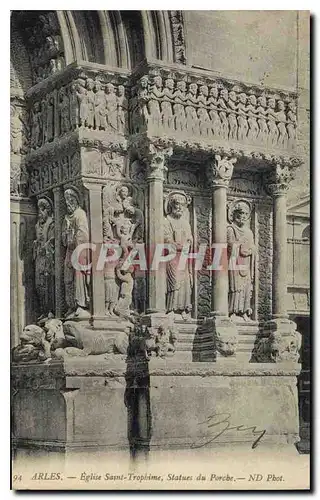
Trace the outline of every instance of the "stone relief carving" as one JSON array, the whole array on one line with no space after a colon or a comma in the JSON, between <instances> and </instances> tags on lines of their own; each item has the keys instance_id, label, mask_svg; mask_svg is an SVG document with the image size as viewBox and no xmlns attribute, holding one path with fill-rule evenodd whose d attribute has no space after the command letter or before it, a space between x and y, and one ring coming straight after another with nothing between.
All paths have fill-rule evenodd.
<instances>
[{"instance_id":1,"label":"stone relief carving","mask_svg":"<svg viewBox=\"0 0 320 500\"><path fill-rule=\"evenodd\" d=\"M53 208L52 201L46 197L41 197L38 201L38 220L36 224L36 238L33 244L33 255L35 271L35 286L39 304L40 319L54 314L55 308L55 304L54 300L55 296L54 261L55 240L54 231Z\"/></svg>"},{"instance_id":2,"label":"stone relief carving","mask_svg":"<svg viewBox=\"0 0 320 500\"><path fill-rule=\"evenodd\" d=\"M271 207L267 205L261 204L257 208L258 230L258 242L256 255L258 259L258 273L259 277L258 282L258 316L261 321L266 320L270 317L272 308L271 298L272 288L272 253L273 249L272 240L272 222Z\"/></svg>"},{"instance_id":3,"label":"stone relief carving","mask_svg":"<svg viewBox=\"0 0 320 500\"><path fill-rule=\"evenodd\" d=\"M167 263L167 285L166 304L167 312L173 312L177 314L181 314L184 319L187 319L192 310L191 295L193 284L193 275L189 263L186 263L185 268L180 270L178 267L179 260L182 252L188 253L193 244L193 237L189 219L189 215L188 206L191 202L191 198L183 192L177 191L171 191L168 195L165 201L164 236L164 242L173 245L177 252L176 257Z\"/></svg>"},{"instance_id":4,"label":"stone relief carving","mask_svg":"<svg viewBox=\"0 0 320 500\"><path fill-rule=\"evenodd\" d=\"M119 261L108 263L105 269L105 293L106 315L130 316L133 297L134 283L134 266L128 265L126 261L129 253L135 243L139 243L143 241L144 233L144 217L142 211L138 208L137 203L134 199L132 186L122 185L118 185L113 183L103 189L103 242L112 242L120 244L121 250L121 255Z\"/></svg>"},{"instance_id":5,"label":"stone relief carving","mask_svg":"<svg viewBox=\"0 0 320 500\"><path fill-rule=\"evenodd\" d=\"M197 244L206 244L207 248L211 245L211 202L210 198L197 198L195 201L196 225L197 229ZM208 317L212 309L211 304L211 295L212 291L211 288L210 273L205 269L211 262L205 260L202 268L198 271L197 282L197 299L198 317Z\"/></svg>"},{"instance_id":6,"label":"stone relief carving","mask_svg":"<svg viewBox=\"0 0 320 500\"><path fill-rule=\"evenodd\" d=\"M89 289L90 275L85 271L75 269L71 260L73 252L78 245L89 242L89 232L87 216L85 212L80 205L81 198L79 192L73 187L65 189L64 194L67 212L65 216L62 228L62 242L66 249L64 265L64 274L65 298L68 309L66 316L69 319L73 318L82 319L90 317L89 309L90 301ZM84 265L88 265L88 250L83 250L78 257L78 262Z\"/></svg>"},{"instance_id":7,"label":"stone relief carving","mask_svg":"<svg viewBox=\"0 0 320 500\"><path fill-rule=\"evenodd\" d=\"M229 266L228 276L229 278L229 292L228 296L229 304L229 314L232 319L242 319L249 322L253 312L251 307L252 291L254 275L254 265L255 251L254 237L250 225L252 208L249 202L242 200L237 200L230 203L228 209L228 217L230 225L227 228L227 247ZM234 269L236 265L242 268L240 269Z\"/></svg>"},{"instance_id":8,"label":"stone relief carving","mask_svg":"<svg viewBox=\"0 0 320 500\"><path fill-rule=\"evenodd\" d=\"M31 170L29 178L29 195L36 195L45 190L70 181L72 180L80 174L80 151L75 151L77 152L71 153L67 156L64 156L57 161L50 161L49 159L45 162L41 163L41 167L36 166Z\"/></svg>"},{"instance_id":9,"label":"stone relief carving","mask_svg":"<svg viewBox=\"0 0 320 500\"><path fill-rule=\"evenodd\" d=\"M254 348L252 356L255 362L272 362L274 363L288 361L297 363L299 360L301 345L301 335L297 330L288 335L284 335L278 332L273 332L266 338L260 338Z\"/></svg>"},{"instance_id":10,"label":"stone relief carving","mask_svg":"<svg viewBox=\"0 0 320 500\"><path fill-rule=\"evenodd\" d=\"M157 357L165 358L165 357L174 355L176 349L175 346L177 338L176 334L173 328L166 325L164 326L160 325L159 327L147 327L145 331L146 349L147 359L151 358L153 354Z\"/></svg>"},{"instance_id":11,"label":"stone relief carving","mask_svg":"<svg viewBox=\"0 0 320 500\"><path fill-rule=\"evenodd\" d=\"M10 107L10 150L12 154L20 155L27 153L28 143L28 129L26 121L25 112L21 107L11 102Z\"/></svg>"},{"instance_id":12,"label":"stone relief carving","mask_svg":"<svg viewBox=\"0 0 320 500\"><path fill-rule=\"evenodd\" d=\"M158 135L163 128L174 135L182 133L187 136L193 136L211 140L212 138L270 147L277 149L291 150L295 148L296 126L296 106L294 100L288 96L284 97L274 94L265 95L258 89L232 85L231 82L212 82L208 85L201 80L188 83L183 79L177 78L175 74L170 75L166 74L165 80L160 75L160 69L156 75L144 76L139 80L137 87L133 91L130 110L132 127L132 133L141 132L147 127L153 135Z\"/></svg>"},{"instance_id":13,"label":"stone relief carving","mask_svg":"<svg viewBox=\"0 0 320 500\"><path fill-rule=\"evenodd\" d=\"M185 39L184 32L183 15L182 11L169 11L169 16L170 20L173 39L174 57L174 61L182 64L186 64L186 56Z\"/></svg>"}]
</instances>

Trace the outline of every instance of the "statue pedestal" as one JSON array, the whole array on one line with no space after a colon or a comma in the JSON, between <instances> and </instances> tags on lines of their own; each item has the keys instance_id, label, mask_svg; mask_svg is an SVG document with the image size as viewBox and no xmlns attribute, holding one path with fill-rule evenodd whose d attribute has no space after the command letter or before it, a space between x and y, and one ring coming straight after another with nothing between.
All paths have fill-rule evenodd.
<instances>
[{"instance_id":1,"label":"statue pedestal","mask_svg":"<svg viewBox=\"0 0 320 500\"><path fill-rule=\"evenodd\" d=\"M12 400L13 412L13 442L16 449L44 450L65 452L72 457L82 451L97 451L137 450L219 448L228 449L236 445L245 445L249 451L258 439L257 449L275 445L279 448L295 444L299 439L297 377L301 365L290 363L243 363L221 359L217 363L185 362L174 359L151 358L150 362L136 360L128 364L124 356L99 355L82 358L68 358L61 362L13 365L12 371L14 395ZM217 436L225 426L227 431Z\"/></svg>"}]
</instances>

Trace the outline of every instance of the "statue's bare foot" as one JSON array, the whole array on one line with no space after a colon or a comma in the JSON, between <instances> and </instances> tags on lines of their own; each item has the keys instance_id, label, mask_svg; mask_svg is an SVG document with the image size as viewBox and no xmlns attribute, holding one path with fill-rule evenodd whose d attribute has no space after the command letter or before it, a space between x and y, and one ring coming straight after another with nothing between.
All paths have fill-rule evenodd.
<instances>
[{"instance_id":1,"label":"statue's bare foot","mask_svg":"<svg viewBox=\"0 0 320 500\"><path fill-rule=\"evenodd\" d=\"M90 314L88 310L81 308L83 307L78 307L74 315L75 318L79 319L90 318Z\"/></svg>"}]
</instances>

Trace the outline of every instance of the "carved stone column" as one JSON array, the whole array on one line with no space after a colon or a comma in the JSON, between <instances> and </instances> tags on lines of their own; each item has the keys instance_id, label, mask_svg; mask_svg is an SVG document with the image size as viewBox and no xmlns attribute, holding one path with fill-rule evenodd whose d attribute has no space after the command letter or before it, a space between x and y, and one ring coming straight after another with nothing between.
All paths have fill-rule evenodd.
<instances>
[{"instance_id":1,"label":"carved stone column","mask_svg":"<svg viewBox=\"0 0 320 500\"><path fill-rule=\"evenodd\" d=\"M103 319L105 315L105 300L104 277L104 270L97 269L97 262L99 258L100 251L103 240L102 219L102 201L101 184L89 183L85 183L84 185L88 191L89 207L90 235L90 242L96 246L96 250L92 252L91 287L92 285L92 313L95 326L99 319Z\"/></svg>"},{"instance_id":2,"label":"carved stone column","mask_svg":"<svg viewBox=\"0 0 320 500\"><path fill-rule=\"evenodd\" d=\"M299 351L301 343L301 336L296 330L296 324L288 318L286 303L287 297L287 211L286 207L289 184L293 177L293 170L289 166L277 164L275 168L269 175L266 185L267 190L273 199L273 245L272 268L272 319L264 324L264 331L266 338L262 339L258 347L256 361L271 361L275 362L286 361L292 361L297 362L299 358Z\"/></svg>"},{"instance_id":3,"label":"carved stone column","mask_svg":"<svg viewBox=\"0 0 320 500\"><path fill-rule=\"evenodd\" d=\"M227 247L227 189L232 176L235 158L216 156L207 166L207 176L212 188L212 243L215 255L220 255L220 259L214 258L212 264L212 313L209 322L209 329L214 333L215 347L216 353L225 356L233 355L235 353L237 341L237 330L235 326L228 317L228 270Z\"/></svg>"},{"instance_id":4,"label":"carved stone column","mask_svg":"<svg viewBox=\"0 0 320 500\"><path fill-rule=\"evenodd\" d=\"M61 237L63 213L62 212L63 194L60 187L53 188L54 206L55 234L55 305L56 309L55 314L57 318L62 318L64 311L64 287L63 264L63 251Z\"/></svg>"},{"instance_id":5,"label":"carved stone column","mask_svg":"<svg viewBox=\"0 0 320 500\"><path fill-rule=\"evenodd\" d=\"M149 261L148 284L147 313L165 313L166 279L165 269L163 268L153 270L151 267L152 258L156 250L157 244L163 244L164 240L163 227L163 191L164 173L166 169L165 163L167 159L172 153L172 149L156 150L151 144L148 156L144 160L147 164L148 202L147 252L149 253L150 257Z\"/></svg>"}]
</instances>

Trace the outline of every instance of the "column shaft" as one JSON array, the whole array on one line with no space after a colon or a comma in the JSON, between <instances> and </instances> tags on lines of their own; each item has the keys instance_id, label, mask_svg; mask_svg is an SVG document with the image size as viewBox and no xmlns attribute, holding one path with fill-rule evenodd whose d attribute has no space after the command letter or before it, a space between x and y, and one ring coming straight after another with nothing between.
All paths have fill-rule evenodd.
<instances>
[{"instance_id":1,"label":"column shaft","mask_svg":"<svg viewBox=\"0 0 320 500\"><path fill-rule=\"evenodd\" d=\"M287 317L286 307L287 285L287 255L286 206L286 196L285 192L280 194L275 194L273 200L273 278L272 301L272 310L274 318Z\"/></svg>"},{"instance_id":2,"label":"column shaft","mask_svg":"<svg viewBox=\"0 0 320 500\"><path fill-rule=\"evenodd\" d=\"M226 211L227 196L226 192L227 190L225 186L214 186L212 193L212 244L221 244L226 245L227 237L227 209ZM221 270L217 269L212 271L212 311L219 315L228 316L228 265L226 247L222 251L220 263Z\"/></svg>"}]
</instances>

